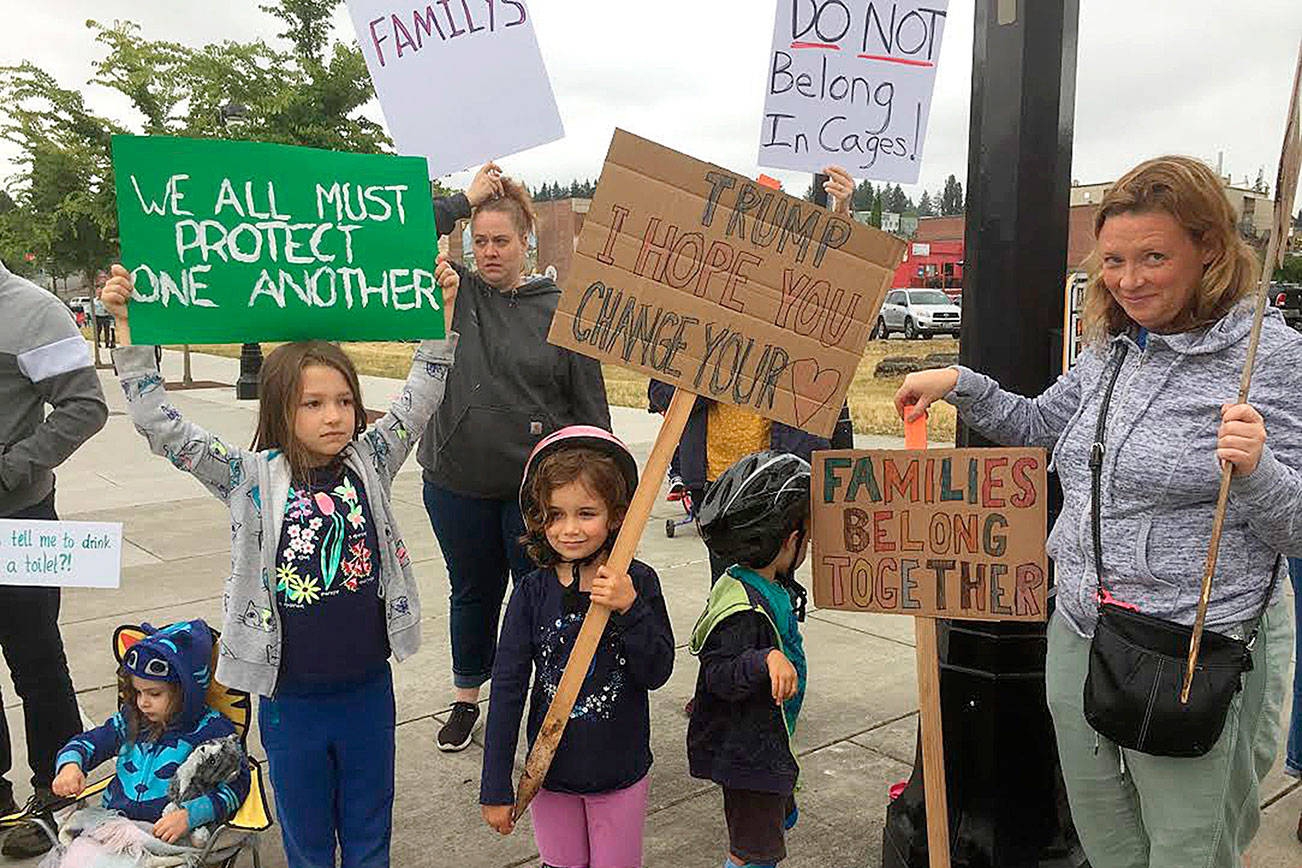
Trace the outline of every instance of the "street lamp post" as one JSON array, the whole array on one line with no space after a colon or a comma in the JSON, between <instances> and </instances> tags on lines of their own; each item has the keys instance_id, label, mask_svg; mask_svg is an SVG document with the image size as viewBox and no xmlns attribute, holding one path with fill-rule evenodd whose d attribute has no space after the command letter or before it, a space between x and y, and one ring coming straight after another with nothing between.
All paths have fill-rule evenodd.
<instances>
[{"instance_id":1,"label":"street lamp post","mask_svg":"<svg viewBox=\"0 0 1302 868\"><path fill-rule=\"evenodd\" d=\"M1078 0L976 0L960 355L963 364L993 376L1005 388L1023 395L1038 395L1059 374L1063 293L1066 259L1075 90ZM1061 785L1056 745L1044 691L1045 625L1028 623L943 621L940 635L941 699L954 868L1078 868L1085 862L1073 839ZM928 862L924 796L920 754L907 789L888 807L882 861L884 868L923 868ZM992 445L964 426L957 441L963 447ZM1050 499L1050 522L1056 517L1058 498Z\"/></svg>"},{"instance_id":2,"label":"street lamp post","mask_svg":"<svg viewBox=\"0 0 1302 868\"><path fill-rule=\"evenodd\" d=\"M240 400L253 400L258 398L260 372L263 360L261 346L257 343L244 343L241 348L240 359L240 372L236 384L236 397ZM218 123L224 132L228 127L230 121L244 121L248 116L248 108L240 103L230 102L218 109Z\"/></svg>"}]
</instances>

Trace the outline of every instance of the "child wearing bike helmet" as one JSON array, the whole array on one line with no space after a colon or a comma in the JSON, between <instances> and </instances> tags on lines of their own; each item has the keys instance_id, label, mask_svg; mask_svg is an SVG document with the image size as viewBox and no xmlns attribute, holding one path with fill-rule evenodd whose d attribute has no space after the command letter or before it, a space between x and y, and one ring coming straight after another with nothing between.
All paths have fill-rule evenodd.
<instances>
[{"instance_id":1,"label":"child wearing bike helmet","mask_svg":"<svg viewBox=\"0 0 1302 868\"><path fill-rule=\"evenodd\" d=\"M505 614L493 667L480 798L484 821L504 835L512 830L513 765L526 692L531 699L526 734L531 747L554 695L590 603L613 610L546 778L530 809L536 841L544 866L640 867L650 763L648 691L661 687L671 675L674 653L672 630L657 575L648 565L634 559L625 575L615 575L605 564L637 483L637 464L627 448L609 432L595 427L571 425L540 441L527 462L519 502L527 532L521 542L538 567L516 584Z\"/></svg>"},{"instance_id":2,"label":"child wearing bike helmet","mask_svg":"<svg viewBox=\"0 0 1302 868\"><path fill-rule=\"evenodd\" d=\"M686 742L691 775L716 782L722 787L730 847L724 868L773 866L786 856L785 832L795 824L797 813L793 796L799 769L790 741L804 695L807 671L799 623L804 619L805 591L793 578L807 551L811 466L796 455L767 451L748 455L727 469L706 493L698 515L701 535L714 555L733 564L713 586L707 605L692 633L689 650L701 660Z\"/></svg>"}]
</instances>

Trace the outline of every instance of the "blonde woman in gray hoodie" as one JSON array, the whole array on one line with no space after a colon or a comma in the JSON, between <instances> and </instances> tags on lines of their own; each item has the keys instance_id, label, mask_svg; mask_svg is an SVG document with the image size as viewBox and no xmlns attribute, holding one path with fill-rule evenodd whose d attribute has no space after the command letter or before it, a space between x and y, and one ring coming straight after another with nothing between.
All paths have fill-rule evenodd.
<instances>
[{"instance_id":1,"label":"blonde woman in gray hoodie","mask_svg":"<svg viewBox=\"0 0 1302 868\"><path fill-rule=\"evenodd\" d=\"M1009 393L988 377L960 366L909 375L895 397L898 410L916 403L915 415L941 398L957 406L963 421L994 442L1049 448L1064 491L1064 504L1046 545L1056 565L1057 603L1048 630L1046 687L1073 819L1093 868L1231 868L1238 865L1259 824L1259 784L1275 758L1293 628L1280 581L1271 582L1280 555L1302 555L1302 337L1287 327L1277 309L1268 310L1255 367L1250 404L1234 404L1253 320L1251 298L1260 265L1236 230L1236 216L1215 173L1199 160L1162 156L1128 171L1105 195L1095 221L1095 265L1083 310L1088 344L1073 368L1034 399ZM1241 640L1247 637L1265 607L1251 661L1218 741L1204 756L1177 759L1124 748L1095 733L1083 714L1083 691L1098 608L1092 525L1090 454L1102 401L1115 372L1117 376L1107 415L1100 492L1102 575L1108 593L1128 608L1184 625L1194 623L1223 460L1233 465L1230 497L1206 627Z\"/></svg>"}]
</instances>

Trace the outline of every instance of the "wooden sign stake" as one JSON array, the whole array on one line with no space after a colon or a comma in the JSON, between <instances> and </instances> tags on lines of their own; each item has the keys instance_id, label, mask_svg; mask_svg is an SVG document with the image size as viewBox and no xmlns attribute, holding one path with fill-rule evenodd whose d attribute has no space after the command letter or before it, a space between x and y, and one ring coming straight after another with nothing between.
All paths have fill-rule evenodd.
<instances>
[{"instance_id":1,"label":"wooden sign stake","mask_svg":"<svg viewBox=\"0 0 1302 868\"><path fill-rule=\"evenodd\" d=\"M1286 122L1284 140L1275 189L1276 198L1271 235L1257 291L1255 317L1240 385L1237 403L1242 404L1247 402L1271 277L1281 259L1298 183L1299 168L1302 163L1302 108L1299 104L1302 85L1302 44L1299 54ZM1193 678L1196 668L1227 506L1232 470L1230 462L1222 462L1222 474L1195 622L1193 626L1180 700L1183 705L1188 703Z\"/></svg>"},{"instance_id":2,"label":"wooden sign stake","mask_svg":"<svg viewBox=\"0 0 1302 868\"><path fill-rule=\"evenodd\" d=\"M943 747L943 729L940 699L938 635L939 627L937 619L929 617L915 617L915 641L922 756L930 868L950 868L949 817ZM905 449L927 449L927 418L925 414L911 423L905 422ZM906 408L906 417L912 408Z\"/></svg>"},{"instance_id":3,"label":"wooden sign stake","mask_svg":"<svg viewBox=\"0 0 1302 868\"><path fill-rule=\"evenodd\" d=\"M609 608L593 603L587 612L558 687L526 762L518 787L512 820L519 820L540 788L549 768L611 613ZM673 396L606 565L617 573L627 571L697 396L679 387Z\"/></svg>"}]
</instances>

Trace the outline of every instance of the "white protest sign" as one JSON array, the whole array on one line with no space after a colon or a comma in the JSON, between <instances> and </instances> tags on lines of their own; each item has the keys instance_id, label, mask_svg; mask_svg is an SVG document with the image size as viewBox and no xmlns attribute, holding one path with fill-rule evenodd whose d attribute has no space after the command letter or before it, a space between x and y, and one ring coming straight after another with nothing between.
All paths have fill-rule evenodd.
<instances>
[{"instance_id":1,"label":"white protest sign","mask_svg":"<svg viewBox=\"0 0 1302 868\"><path fill-rule=\"evenodd\" d=\"M388 127L400 154L426 156L431 177L445 175L563 137L564 131L534 31L530 12L524 0L348 0L348 6Z\"/></svg>"},{"instance_id":2,"label":"white protest sign","mask_svg":"<svg viewBox=\"0 0 1302 868\"><path fill-rule=\"evenodd\" d=\"M766 80L758 164L765 167L815 172L830 164L844 166L852 176L903 183L917 183L938 60L949 0L778 0L773 43Z\"/></svg>"},{"instance_id":3,"label":"white protest sign","mask_svg":"<svg viewBox=\"0 0 1302 868\"><path fill-rule=\"evenodd\" d=\"M56 521L15 519L0 519L0 585L108 588L118 588L120 581L122 542L122 523Z\"/></svg>"}]
</instances>

